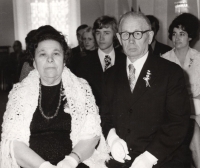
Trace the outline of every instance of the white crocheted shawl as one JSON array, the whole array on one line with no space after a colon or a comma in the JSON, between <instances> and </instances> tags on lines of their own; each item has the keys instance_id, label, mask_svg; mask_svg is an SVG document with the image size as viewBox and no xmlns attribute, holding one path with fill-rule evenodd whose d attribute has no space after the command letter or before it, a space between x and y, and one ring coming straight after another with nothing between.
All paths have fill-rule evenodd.
<instances>
[{"instance_id":1,"label":"white crocheted shawl","mask_svg":"<svg viewBox=\"0 0 200 168\"><path fill-rule=\"evenodd\" d=\"M95 103L95 100L91 91L91 89L87 82L83 79L76 77L69 69L65 67L62 74L62 78L64 93L67 99L67 105L65 105L64 110L65 112L70 114L72 118L71 125L71 129L70 138L72 141L72 147L74 147L80 139L89 136L101 136L100 144L92 156L88 159L83 162L92 168L101 168L106 167L104 162L110 158L108 154L109 150L107 146L104 138L102 134L100 123L100 117L98 113L98 109ZM6 111L3 118L1 141L1 168L19 168L14 157L12 148L12 144L13 140L17 140L23 142L29 146L30 128L30 124L32 120L33 114L38 106L39 86L39 80L40 76L37 70L32 70L29 74L22 82L15 85L9 94L9 100L7 104Z\"/></svg>"}]
</instances>

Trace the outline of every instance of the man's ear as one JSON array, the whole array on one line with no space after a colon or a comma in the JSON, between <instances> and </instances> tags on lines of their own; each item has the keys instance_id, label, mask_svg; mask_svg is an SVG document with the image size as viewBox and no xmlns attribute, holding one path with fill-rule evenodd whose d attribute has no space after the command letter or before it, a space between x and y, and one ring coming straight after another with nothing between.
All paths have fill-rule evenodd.
<instances>
[{"instance_id":1,"label":"man's ear","mask_svg":"<svg viewBox=\"0 0 200 168\"><path fill-rule=\"evenodd\" d=\"M37 68L36 67L35 60L33 60L33 66L36 70Z\"/></svg>"},{"instance_id":2,"label":"man's ear","mask_svg":"<svg viewBox=\"0 0 200 168\"><path fill-rule=\"evenodd\" d=\"M116 35L121 45L122 45L121 38L119 33L116 33Z\"/></svg>"},{"instance_id":3,"label":"man's ear","mask_svg":"<svg viewBox=\"0 0 200 168\"><path fill-rule=\"evenodd\" d=\"M149 43L150 45L152 41L154 36L154 32L152 31L150 31L148 32L149 36Z\"/></svg>"}]
</instances>

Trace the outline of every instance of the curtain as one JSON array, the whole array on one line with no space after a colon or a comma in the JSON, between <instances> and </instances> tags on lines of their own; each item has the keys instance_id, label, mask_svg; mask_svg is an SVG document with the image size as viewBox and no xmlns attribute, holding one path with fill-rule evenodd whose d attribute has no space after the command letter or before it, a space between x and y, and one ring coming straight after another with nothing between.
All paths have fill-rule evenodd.
<instances>
[{"instance_id":1,"label":"curtain","mask_svg":"<svg viewBox=\"0 0 200 168\"><path fill-rule=\"evenodd\" d=\"M28 32L32 30L44 25L50 25L57 29L57 30L62 32L65 36L69 46L73 47L77 45L76 30L77 28L80 24L80 0L13 0L14 17L15 37L16 40L20 40L23 44L23 48L25 48L25 38Z\"/></svg>"},{"instance_id":2,"label":"curtain","mask_svg":"<svg viewBox=\"0 0 200 168\"><path fill-rule=\"evenodd\" d=\"M200 9L200 4L199 0L197 0L197 9L198 15L198 19L200 19L200 10L199 7Z\"/></svg>"}]
</instances>

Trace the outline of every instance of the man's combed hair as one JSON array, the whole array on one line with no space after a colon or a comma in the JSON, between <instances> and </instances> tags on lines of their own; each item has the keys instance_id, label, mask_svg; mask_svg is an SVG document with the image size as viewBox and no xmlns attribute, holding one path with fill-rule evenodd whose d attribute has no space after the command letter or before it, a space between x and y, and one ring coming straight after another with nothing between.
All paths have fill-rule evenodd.
<instances>
[{"instance_id":1,"label":"man's combed hair","mask_svg":"<svg viewBox=\"0 0 200 168\"><path fill-rule=\"evenodd\" d=\"M151 24L149 20L146 16L147 15L142 14L144 13L138 12L134 12L130 11L122 15L120 19L119 18L118 26L118 30L121 31L120 28L121 30L121 24L123 21L125 19L129 17L131 17L140 18L145 20L150 31L151 29Z\"/></svg>"},{"instance_id":2,"label":"man's combed hair","mask_svg":"<svg viewBox=\"0 0 200 168\"><path fill-rule=\"evenodd\" d=\"M118 30L117 27L117 20L113 17L105 15L103 16L102 16L95 20L94 24L93 25L93 32L94 34L96 30L99 29L111 27L114 32L114 34L116 34Z\"/></svg>"},{"instance_id":3,"label":"man's combed hair","mask_svg":"<svg viewBox=\"0 0 200 168\"><path fill-rule=\"evenodd\" d=\"M79 26L76 31L76 34L78 34L78 31L84 29L88 27L88 25L87 24L83 24Z\"/></svg>"},{"instance_id":4,"label":"man's combed hair","mask_svg":"<svg viewBox=\"0 0 200 168\"><path fill-rule=\"evenodd\" d=\"M160 27L159 25L159 21L155 16L151 15L146 15L146 16L149 20L152 26L153 22L155 25L155 30L156 28L155 32L157 33Z\"/></svg>"}]
</instances>

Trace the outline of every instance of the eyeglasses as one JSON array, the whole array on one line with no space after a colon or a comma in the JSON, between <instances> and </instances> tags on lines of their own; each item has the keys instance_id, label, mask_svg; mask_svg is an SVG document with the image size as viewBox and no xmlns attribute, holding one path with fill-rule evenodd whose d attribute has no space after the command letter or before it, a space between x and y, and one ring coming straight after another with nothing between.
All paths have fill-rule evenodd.
<instances>
[{"instance_id":1,"label":"eyeglasses","mask_svg":"<svg viewBox=\"0 0 200 168\"><path fill-rule=\"evenodd\" d=\"M120 35L123 40L128 40L130 37L130 35L133 35L134 38L138 40L140 40L142 37L144 33L151 31L152 30L145 30L147 31L142 31L128 32L119 32Z\"/></svg>"}]
</instances>

